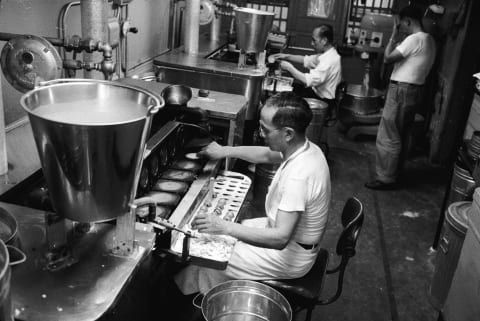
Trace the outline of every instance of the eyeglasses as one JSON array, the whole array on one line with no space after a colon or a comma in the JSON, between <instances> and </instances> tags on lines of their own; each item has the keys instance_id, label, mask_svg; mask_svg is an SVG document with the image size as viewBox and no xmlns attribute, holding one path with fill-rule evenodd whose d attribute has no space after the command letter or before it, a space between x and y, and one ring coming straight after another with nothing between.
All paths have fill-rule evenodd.
<instances>
[{"instance_id":1,"label":"eyeglasses","mask_svg":"<svg viewBox=\"0 0 480 321\"><path fill-rule=\"evenodd\" d=\"M267 136L273 132L276 131L280 130L282 128L279 128L269 129L261 125L259 127L259 134Z\"/></svg>"}]
</instances>

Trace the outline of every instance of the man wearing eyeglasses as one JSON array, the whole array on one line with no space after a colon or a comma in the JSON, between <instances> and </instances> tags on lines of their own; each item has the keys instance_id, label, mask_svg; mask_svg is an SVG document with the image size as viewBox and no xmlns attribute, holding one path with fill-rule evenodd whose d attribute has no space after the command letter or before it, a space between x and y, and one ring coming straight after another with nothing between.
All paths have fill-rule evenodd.
<instances>
[{"instance_id":1,"label":"man wearing eyeglasses","mask_svg":"<svg viewBox=\"0 0 480 321\"><path fill-rule=\"evenodd\" d=\"M341 58L333 45L333 29L330 25L322 24L313 30L311 40L311 44L316 53L312 55L305 56L280 53L270 56L268 60L279 60L281 68L289 72L301 85L294 85L294 92L305 98L316 98L325 101L329 106L329 113L334 108L336 87L340 84L342 77ZM305 73L294 67L292 63L302 64L309 71Z\"/></svg>"},{"instance_id":2,"label":"man wearing eyeglasses","mask_svg":"<svg viewBox=\"0 0 480 321\"><path fill-rule=\"evenodd\" d=\"M273 179L266 197L265 206L266 217L247 220L240 223L225 221L215 215L197 215L192 224L192 228L204 233L229 235L238 239L226 269L222 271L190 265L175 276L175 281L182 293L186 295L198 292L204 293L219 283L234 279L248 279L252 280L297 278L306 274L314 264L327 221L331 189L328 165L321 149L306 138L305 131L312 118L312 112L305 100L291 93L280 93L268 99L261 111L260 120L260 133L267 146L222 146L213 142L198 154L213 159L221 159L227 157L239 158L252 163L281 163Z\"/></svg>"}]
</instances>

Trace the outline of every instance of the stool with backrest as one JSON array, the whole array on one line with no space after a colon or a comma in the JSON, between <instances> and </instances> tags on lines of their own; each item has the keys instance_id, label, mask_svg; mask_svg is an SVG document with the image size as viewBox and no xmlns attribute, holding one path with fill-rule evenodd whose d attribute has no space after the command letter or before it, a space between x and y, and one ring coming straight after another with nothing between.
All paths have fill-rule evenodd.
<instances>
[{"instance_id":1,"label":"stool with backrest","mask_svg":"<svg viewBox=\"0 0 480 321\"><path fill-rule=\"evenodd\" d=\"M329 304L335 301L340 297L343 287L343 281L345 270L350 258L354 256L356 244L364 219L363 205L357 198L353 197L348 199L342 211L341 220L343 229L337 242L336 249L336 254L342 258L336 267L328 270L329 252L323 248L320 249L315 263L309 272L304 276L298 279L280 280L264 280L261 282L268 285L278 290L285 295L296 312L307 308L306 321L311 320L313 310L318 305L324 305ZM326 299L321 299L320 297L324 281L327 274L333 274L338 272L337 286L337 290L332 296Z\"/></svg>"}]
</instances>

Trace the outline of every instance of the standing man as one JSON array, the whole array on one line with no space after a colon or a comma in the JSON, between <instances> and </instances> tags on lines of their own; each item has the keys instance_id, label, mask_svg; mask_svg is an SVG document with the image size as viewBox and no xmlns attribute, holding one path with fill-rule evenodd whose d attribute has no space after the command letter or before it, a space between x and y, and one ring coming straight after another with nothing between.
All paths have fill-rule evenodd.
<instances>
[{"instance_id":1,"label":"standing man","mask_svg":"<svg viewBox=\"0 0 480 321\"><path fill-rule=\"evenodd\" d=\"M325 101L329 106L329 115L333 109L335 101L335 91L342 79L341 58L332 44L333 40L333 29L330 25L322 24L313 30L311 44L317 54L307 56L284 54L275 54L269 57L280 61L280 65L282 69L287 71L302 85L294 87L294 92L305 98L316 98ZM292 63L301 64L310 71L305 73L294 67Z\"/></svg>"},{"instance_id":2,"label":"standing man","mask_svg":"<svg viewBox=\"0 0 480 321\"><path fill-rule=\"evenodd\" d=\"M306 138L305 131L312 118L312 112L305 100L291 93L280 93L268 99L261 111L260 120L260 133L268 146L221 146L213 142L202 151L201 155L214 159L233 157L256 163L281 163L272 181L265 203L266 217L243 221L242 224L226 221L215 215L198 214L191 227L203 233L230 235L238 239L226 269L221 271L192 265L186 267L175 276L175 281L182 293L186 295L198 292L204 293L219 283L234 279L248 279L252 280L297 278L306 274L314 264L327 222L331 188L328 165L321 149Z\"/></svg>"},{"instance_id":3,"label":"standing man","mask_svg":"<svg viewBox=\"0 0 480 321\"><path fill-rule=\"evenodd\" d=\"M433 64L436 53L435 41L431 36L423 31L422 20L423 14L419 9L413 6L407 6L399 13L399 22L395 22L393 32L385 50L384 59L385 63L394 63L394 68L390 80L382 116L377 134L376 147L376 180L364 184L367 188L377 190L395 189L399 170L402 165L405 151L404 144L408 129L412 126L417 106L421 101L425 80ZM398 30L408 35L405 39L398 44Z\"/></svg>"}]
</instances>

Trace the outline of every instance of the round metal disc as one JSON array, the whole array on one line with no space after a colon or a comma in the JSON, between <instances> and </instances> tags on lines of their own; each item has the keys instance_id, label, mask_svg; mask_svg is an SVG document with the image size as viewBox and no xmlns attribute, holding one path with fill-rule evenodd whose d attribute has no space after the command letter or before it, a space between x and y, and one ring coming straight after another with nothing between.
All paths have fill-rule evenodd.
<instances>
[{"instance_id":1,"label":"round metal disc","mask_svg":"<svg viewBox=\"0 0 480 321\"><path fill-rule=\"evenodd\" d=\"M215 9L213 3L209 0L202 0L200 4L199 24L202 25L206 25L212 22L215 16Z\"/></svg>"},{"instance_id":2,"label":"round metal disc","mask_svg":"<svg viewBox=\"0 0 480 321\"><path fill-rule=\"evenodd\" d=\"M27 92L35 87L36 80L44 81L56 79L61 77L62 67L62 60L58 52L52 44L42 37L31 35L21 35L11 39L4 46L1 53L1 67L6 79L13 87L22 92Z\"/></svg>"}]
</instances>

